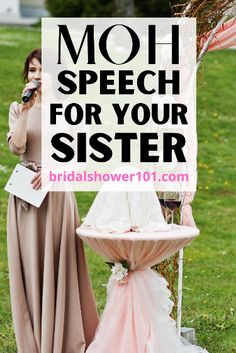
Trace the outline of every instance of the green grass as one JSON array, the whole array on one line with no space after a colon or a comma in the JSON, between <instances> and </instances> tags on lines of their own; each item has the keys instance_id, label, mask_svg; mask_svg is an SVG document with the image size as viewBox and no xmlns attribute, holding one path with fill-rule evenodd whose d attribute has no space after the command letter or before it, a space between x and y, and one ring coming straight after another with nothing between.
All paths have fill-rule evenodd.
<instances>
[{"instance_id":1,"label":"green grass","mask_svg":"<svg viewBox=\"0 0 236 353\"><path fill-rule=\"evenodd\" d=\"M236 69L236 51L226 50L208 54L204 59L203 68L200 76L198 95L198 118L197 122L199 143L198 166L199 166L198 191L193 205L194 215L202 235L196 240L185 251L184 290L183 307L183 325L190 327L194 327L197 332L198 343L208 349L210 353L231 353L236 352L236 320L235 316L236 304L236 263L235 259L236 239L236 185L235 181L236 169L236 99L235 95L236 89L235 73ZM1 298L0 317L0 353L11 353L16 352L10 307L7 262L6 237L6 215L8 195L3 191L3 187L18 158L9 153L6 143L9 104L14 100L18 100L22 89L22 83L20 79L20 73L25 56L31 49L40 46L40 33L37 28L33 29L11 28L0 28L0 64L1 68L0 91L0 121L1 125L0 134L0 187L0 256L1 260L0 279ZM86 247L90 270L99 311L103 309L106 294L104 284L108 281L109 271L103 260ZM76 193L81 218L85 215L93 200L95 193Z\"/></svg>"}]
</instances>

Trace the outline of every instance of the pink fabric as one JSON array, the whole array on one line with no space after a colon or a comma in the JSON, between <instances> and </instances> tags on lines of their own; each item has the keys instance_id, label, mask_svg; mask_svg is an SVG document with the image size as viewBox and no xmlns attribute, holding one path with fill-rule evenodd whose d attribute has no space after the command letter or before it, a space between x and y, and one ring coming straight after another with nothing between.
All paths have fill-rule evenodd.
<instances>
[{"instance_id":1,"label":"pink fabric","mask_svg":"<svg viewBox=\"0 0 236 353\"><path fill-rule=\"evenodd\" d=\"M150 313L149 307L152 303L153 297L149 295L148 287L150 278L153 274L150 274L151 270L140 270L129 273L128 284L124 285L120 285L110 281L108 292L108 301L97 332L95 339L89 347L86 353L106 353L110 352L115 353L145 353L143 352L153 351L148 349L152 343L154 331L151 322L154 312L153 307ZM170 309L172 303L168 303Z\"/></svg>"},{"instance_id":2,"label":"pink fabric","mask_svg":"<svg viewBox=\"0 0 236 353\"><path fill-rule=\"evenodd\" d=\"M216 33L213 38L208 48L208 51L218 50L220 49L229 48L233 46L236 46L236 16L228 21L222 24L222 25ZM210 31L204 35L201 40L201 47L203 47L206 41L212 32Z\"/></svg>"},{"instance_id":3,"label":"pink fabric","mask_svg":"<svg viewBox=\"0 0 236 353\"><path fill-rule=\"evenodd\" d=\"M169 300L170 292L167 288L167 283L164 278L147 267L151 266L170 256L190 242L200 232L195 228L179 226L167 232L152 233L141 233L131 232L120 234L99 234L94 230L88 230L81 227L77 229L77 233L90 247L110 261L115 262L127 260L130 265L130 270L125 284L118 284L111 276L108 284L107 295L107 302L94 339L88 348L86 353L182 353L207 353L207 351L197 346L192 345L177 335L175 322L170 316L173 303Z\"/></svg>"},{"instance_id":4,"label":"pink fabric","mask_svg":"<svg viewBox=\"0 0 236 353\"><path fill-rule=\"evenodd\" d=\"M114 262L118 262L121 260L127 260L133 270L138 268L139 269L150 267L160 262L169 257L184 247L194 239L199 233L198 229L187 227L176 226L176 229L170 230L168 232L150 233L140 233L132 232L120 234L99 234L94 230L88 230L81 227L77 229L77 234L94 250L101 255L107 260Z\"/></svg>"},{"instance_id":5,"label":"pink fabric","mask_svg":"<svg viewBox=\"0 0 236 353\"><path fill-rule=\"evenodd\" d=\"M178 226L168 232L150 233L141 233L131 232L120 234L103 234L81 227L77 229L77 234L93 249L108 260L114 262L119 262L126 259L131 267L125 284L119 284L110 276L107 293L107 303L94 339L85 353L199 353L208 353L204 349L190 344L185 340L180 339L176 332L175 321L169 317L173 303L169 300L170 294L165 279L155 272L148 268L172 255L192 241L199 233L198 229Z\"/></svg>"},{"instance_id":6,"label":"pink fabric","mask_svg":"<svg viewBox=\"0 0 236 353\"><path fill-rule=\"evenodd\" d=\"M108 260L114 262L125 260L129 263L130 269L126 284L120 284L114 281L111 276L109 281L107 302L97 332L93 341L85 353L158 353L208 353L200 347L190 345L187 341L183 341L177 336L175 322L169 316L173 303L169 300L170 294L165 279L147 267L151 266L169 257L192 241L199 233L198 229L187 227L176 226L175 229L171 229L167 232L145 233L130 232L121 234L102 234L95 230L88 230L81 227L77 229L77 234L93 249Z\"/></svg>"},{"instance_id":7,"label":"pink fabric","mask_svg":"<svg viewBox=\"0 0 236 353\"><path fill-rule=\"evenodd\" d=\"M149 269L129 271L127 284L118 284L110 280L108 286L108 294L107 303L94 340L85 353L164 353L206 353L208 352L200 347L189 344L186 340L182 339L177 335L175 322L169 315L172 309L173 303L169 300L170 292L167 288L167 283L164 278L155 272Z\"/></svg>"}]
</instances>

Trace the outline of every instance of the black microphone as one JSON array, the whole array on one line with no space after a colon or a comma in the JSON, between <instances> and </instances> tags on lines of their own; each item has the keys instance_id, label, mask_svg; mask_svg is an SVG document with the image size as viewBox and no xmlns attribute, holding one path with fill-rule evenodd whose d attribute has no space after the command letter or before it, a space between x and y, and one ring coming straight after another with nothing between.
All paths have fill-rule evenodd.
<instances>
[{"instance_id":1,"label":"black microphone","mask_svg":"<svg viewBox=\"0 0 236 353\"><path fill-rule=\"evenodd\" d=\"M26 103L27 102L29 101L31 97L38 88L39 86L39 81L37 80L32 80L32 83L34 83L35 87L31 88L27 88L22 97L22 101Z\"/></svg>"}]
</instances>

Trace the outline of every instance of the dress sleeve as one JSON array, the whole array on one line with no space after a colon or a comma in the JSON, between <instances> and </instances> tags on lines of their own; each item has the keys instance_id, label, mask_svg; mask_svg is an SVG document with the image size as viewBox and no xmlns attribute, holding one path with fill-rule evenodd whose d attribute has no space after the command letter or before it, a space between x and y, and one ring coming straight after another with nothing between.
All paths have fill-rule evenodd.
<instances>
[{"instance_id":1,"label":"dress sleeve","mask_svg":"<svg viewBox=\"0 0 236 353\"><path fill-rule=\"evenodd\" d=\"M12 137L14 133L15 124L18 118L19 118L20 110L20 106L17 102L13 102L10 107L9 114L9 131L7 134L7 139L10 151L15 154L18 155L20 155L24 153L26 149L26 144L20 147L18 147L13 143L12 138Z\"/></svg>"}]
</instances>

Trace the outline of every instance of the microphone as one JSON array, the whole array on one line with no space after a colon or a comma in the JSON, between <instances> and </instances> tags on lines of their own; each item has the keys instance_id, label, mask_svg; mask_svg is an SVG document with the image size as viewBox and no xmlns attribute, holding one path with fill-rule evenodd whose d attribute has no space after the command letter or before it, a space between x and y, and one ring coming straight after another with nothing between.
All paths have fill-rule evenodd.
<instances>
[{"instance_id":1,"label":"microphone","mask_svg":"<svg viewBox=\"0 0 236 353\"><path fill-rule=\"evenodd\" d=\"M27 102L29 101L34 92L38 89L39 85L39 81L37 80L32 80L32 83L36 86L32 88L27 88L26 92L25 90L23 97L22 95L22 101L26 103Z\"/></svg>"}]
</instances>

